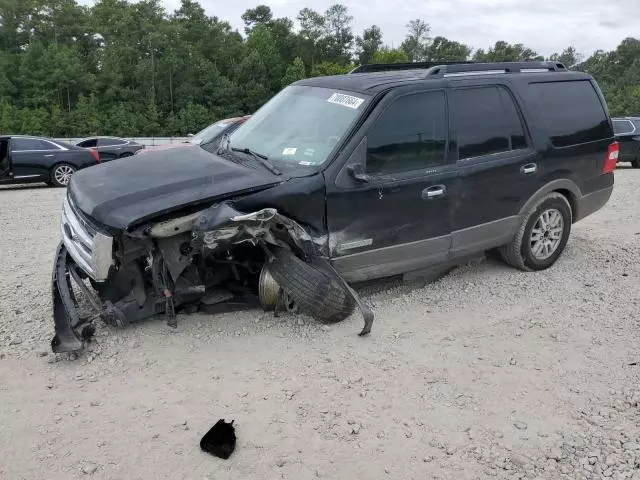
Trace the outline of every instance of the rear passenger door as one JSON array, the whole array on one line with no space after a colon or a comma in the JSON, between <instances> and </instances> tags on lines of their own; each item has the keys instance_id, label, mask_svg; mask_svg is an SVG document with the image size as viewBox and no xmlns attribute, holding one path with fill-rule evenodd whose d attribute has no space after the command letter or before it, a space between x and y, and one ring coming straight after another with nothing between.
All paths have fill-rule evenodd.
<instances>
[{"instance_id":1,"label":"rear passenger door","mask_svg":"<svg viewBox=\"0 0 640 480\"><path fill-rule=\"evenodd\" d=\"M119 158L123 151L123 146L126 144L122 141L117 139L107 138L98 138L97 148L101 161L107 161Z\"/></svg>"},{"instance_id":2,"label":"rear passenger door","mask_svg":"<svg viewBox=\"0 0 640 480\"><path fill-rule=\"evenodd\" d=\"M451 255L456 257L488 249L508 242L513 235L518 224L518 211L524 203L540 186L538 164L535 151L532 147L520 108L513 94L506 84L451 89L452 112L457 150L457 162L459 174L457 197L453 214L453 225Z\"/></svg>"}]
</instances>

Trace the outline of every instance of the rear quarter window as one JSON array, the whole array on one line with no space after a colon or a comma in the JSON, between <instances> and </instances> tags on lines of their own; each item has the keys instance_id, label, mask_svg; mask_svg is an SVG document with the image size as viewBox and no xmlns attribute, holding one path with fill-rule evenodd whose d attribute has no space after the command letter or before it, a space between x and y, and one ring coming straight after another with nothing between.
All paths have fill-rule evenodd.
<instances>
[{"instance_id":1,"label":"rear quarter window","mask_svg":"<svg viewBox=\"0 0 640 480\"><path fill-rule=\"evenodd\" d=\"M529 86L538 110L538 115L543 122L552 143L556 147L566 147L611 138L613 134L609 120L595 88L589 80L579 80L575 81L549 82L534 83Z\"/></svg>"},{"instance_id":2,"label":"rear quarter window","mask_svg":"<svg viewBox=\"0 0 640 480\"><path fill-rule=\"evenodd\" d=\"M628 134L635 132L635 126L631 121L627 120L613 120L613 126L615 135Z\"/></svg>"}]
</instances>

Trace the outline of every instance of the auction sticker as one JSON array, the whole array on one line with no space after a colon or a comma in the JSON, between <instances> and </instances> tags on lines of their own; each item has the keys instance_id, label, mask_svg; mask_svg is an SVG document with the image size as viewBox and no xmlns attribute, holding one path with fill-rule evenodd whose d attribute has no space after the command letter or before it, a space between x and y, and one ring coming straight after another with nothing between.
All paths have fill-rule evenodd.
<instances>
[{"instance_id":1,"label":"auction sticker","mask_svg":"<svg viewBox=\"0 0 640 480\"><path fill-rule=\"evenodd\" d=\"M282 155L295 155L297 151L297 148L296 148L288 147L290 148L286 148L282 151Z\"/></svg>"},{"instance_id":2,"label":"auction sticker","mask_svg":"<svg viewBox=\"0 0 640 480\"><path fill-rule=\"evenodd\" d=\"M338 104L347 107L351 108L356 109L364 102L364 99L358 97L337 93L335 93L330 96L327 101L331 103Z\"/></svg>"}]
</instances>

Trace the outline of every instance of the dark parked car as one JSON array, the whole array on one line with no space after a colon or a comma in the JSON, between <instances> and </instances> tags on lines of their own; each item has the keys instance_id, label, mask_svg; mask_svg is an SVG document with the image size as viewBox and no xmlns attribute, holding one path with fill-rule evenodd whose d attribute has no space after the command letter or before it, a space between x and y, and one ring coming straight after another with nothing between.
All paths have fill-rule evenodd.
<instances>
[{"instance_id":1,"label":"dark parked car","mask_svg":"<svg viewBox=\"0 0 640 480\"><path fill-rule=\"evenodd\" d=\"M640 168L640 117L628 117L624 118L613 118L613 126L616 138L620 144L619 162L630 162L634 168Z\"/></svg>"},{"instance_id":2,"label":"dark parked car","mask_svg":"<svg viewBox=\"0 0 640 480\"><path fill-rule=\"evenodd\" d=\"M600 209L612 195L618 150L606 104L594 79L585 73L571 72L556 62L442 65L424 69L410 66L407 70L320 77L298 81L281 91L236 130L215 155L201 148L150 152L137 161L108 163L73 176L64 204L62 222L63 239L56 254L53 287L53 308L56 334L51 344L55 352L79 350L93 331L89 314L79 314L71 292L89 297L94 310L108 324L122 326L163 312L169 325L176 326L176 309L210 309L225 302L231 308L255 298L267 310L297 309L327 322L342 320L358 306L366 320L361 335L370 331L374 315L353 290L349 283L390 276L445 269L496 248L509 265L529 272L552 267L566 247L572 224Z\"/></svg>"},{"instance_id":3,"label":"dark parked car","mask_svg":"<svg viewBox=\"0 0 640 480\"><path fill-rule=\"evenodd\" d=\"M93 138L86 139L76 144L80 147L85 148L95 149L99 154L101 161L105 162L111 160L131 156L144 148L144 146L134 141L115 137L95 137Z\"/></svg>"},{"instance_id":4,"label":"dark parked car","mask_svg":"<svg viewBox=\"0 0 640 480\"><path fill-rule=\"evenodd\" d=\"M208 126L196 134L190 137L186 142L175 144L170 144L152 147L136 152L138 154L155 151L187 146L199 146L210 152L215 152L218 148L223 137L230 134L235 130L251 116L246 116L229 118L218 121Z\"/></svg>"},{"instance_id":5,"label":"dark parked car","mask_svg":"<svg viewBox=\"0 0 640 480\"><path fill-rule=\"evenodd\" d=\"M44 182L50 185L60 187L67 186L71 177L76 171L96 164L100 162L97 152L89 151L73 145L47 138L14 135L12 136L0 136L0 184L21 183L37 183Z\"/></svg>"}]
</instances>

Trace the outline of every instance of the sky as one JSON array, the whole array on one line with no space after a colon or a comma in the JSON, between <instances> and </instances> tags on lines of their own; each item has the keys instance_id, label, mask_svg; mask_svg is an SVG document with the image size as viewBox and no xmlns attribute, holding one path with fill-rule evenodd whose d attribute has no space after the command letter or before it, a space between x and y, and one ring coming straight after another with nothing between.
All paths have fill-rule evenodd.
<instances>
[{"instance_id":1,"label":"sky","mask_svg":"<svg viewBox=\"0 0 640 480\"><path fill-rule=\"evenodd\" d=\"M384 34L384 43L398 47L406 35L406 24L409 20L419 18L431 25L431 36L439 35L467 44L474 48L487 48L500 39L512 43L522 43L544 56L561 51L569 45L574 46L578 52L588 56L597 50L612 50L626 37L640 37L640 0L341 0L354 18L353 25L354 33L359 36L363 29L373 24L378 25ZM335 1L323 0L198 0L208 14L227 21L242 32L243 24L240 17L245 10L264 3L270 6L276 17L287 17L294 19L302 8L308 7L323 13ZM163 0L163 4L171 12L178 7L180 0ZM89 0L80 1L85 4L94 3Z\"/></svg>"}]
</instances>

